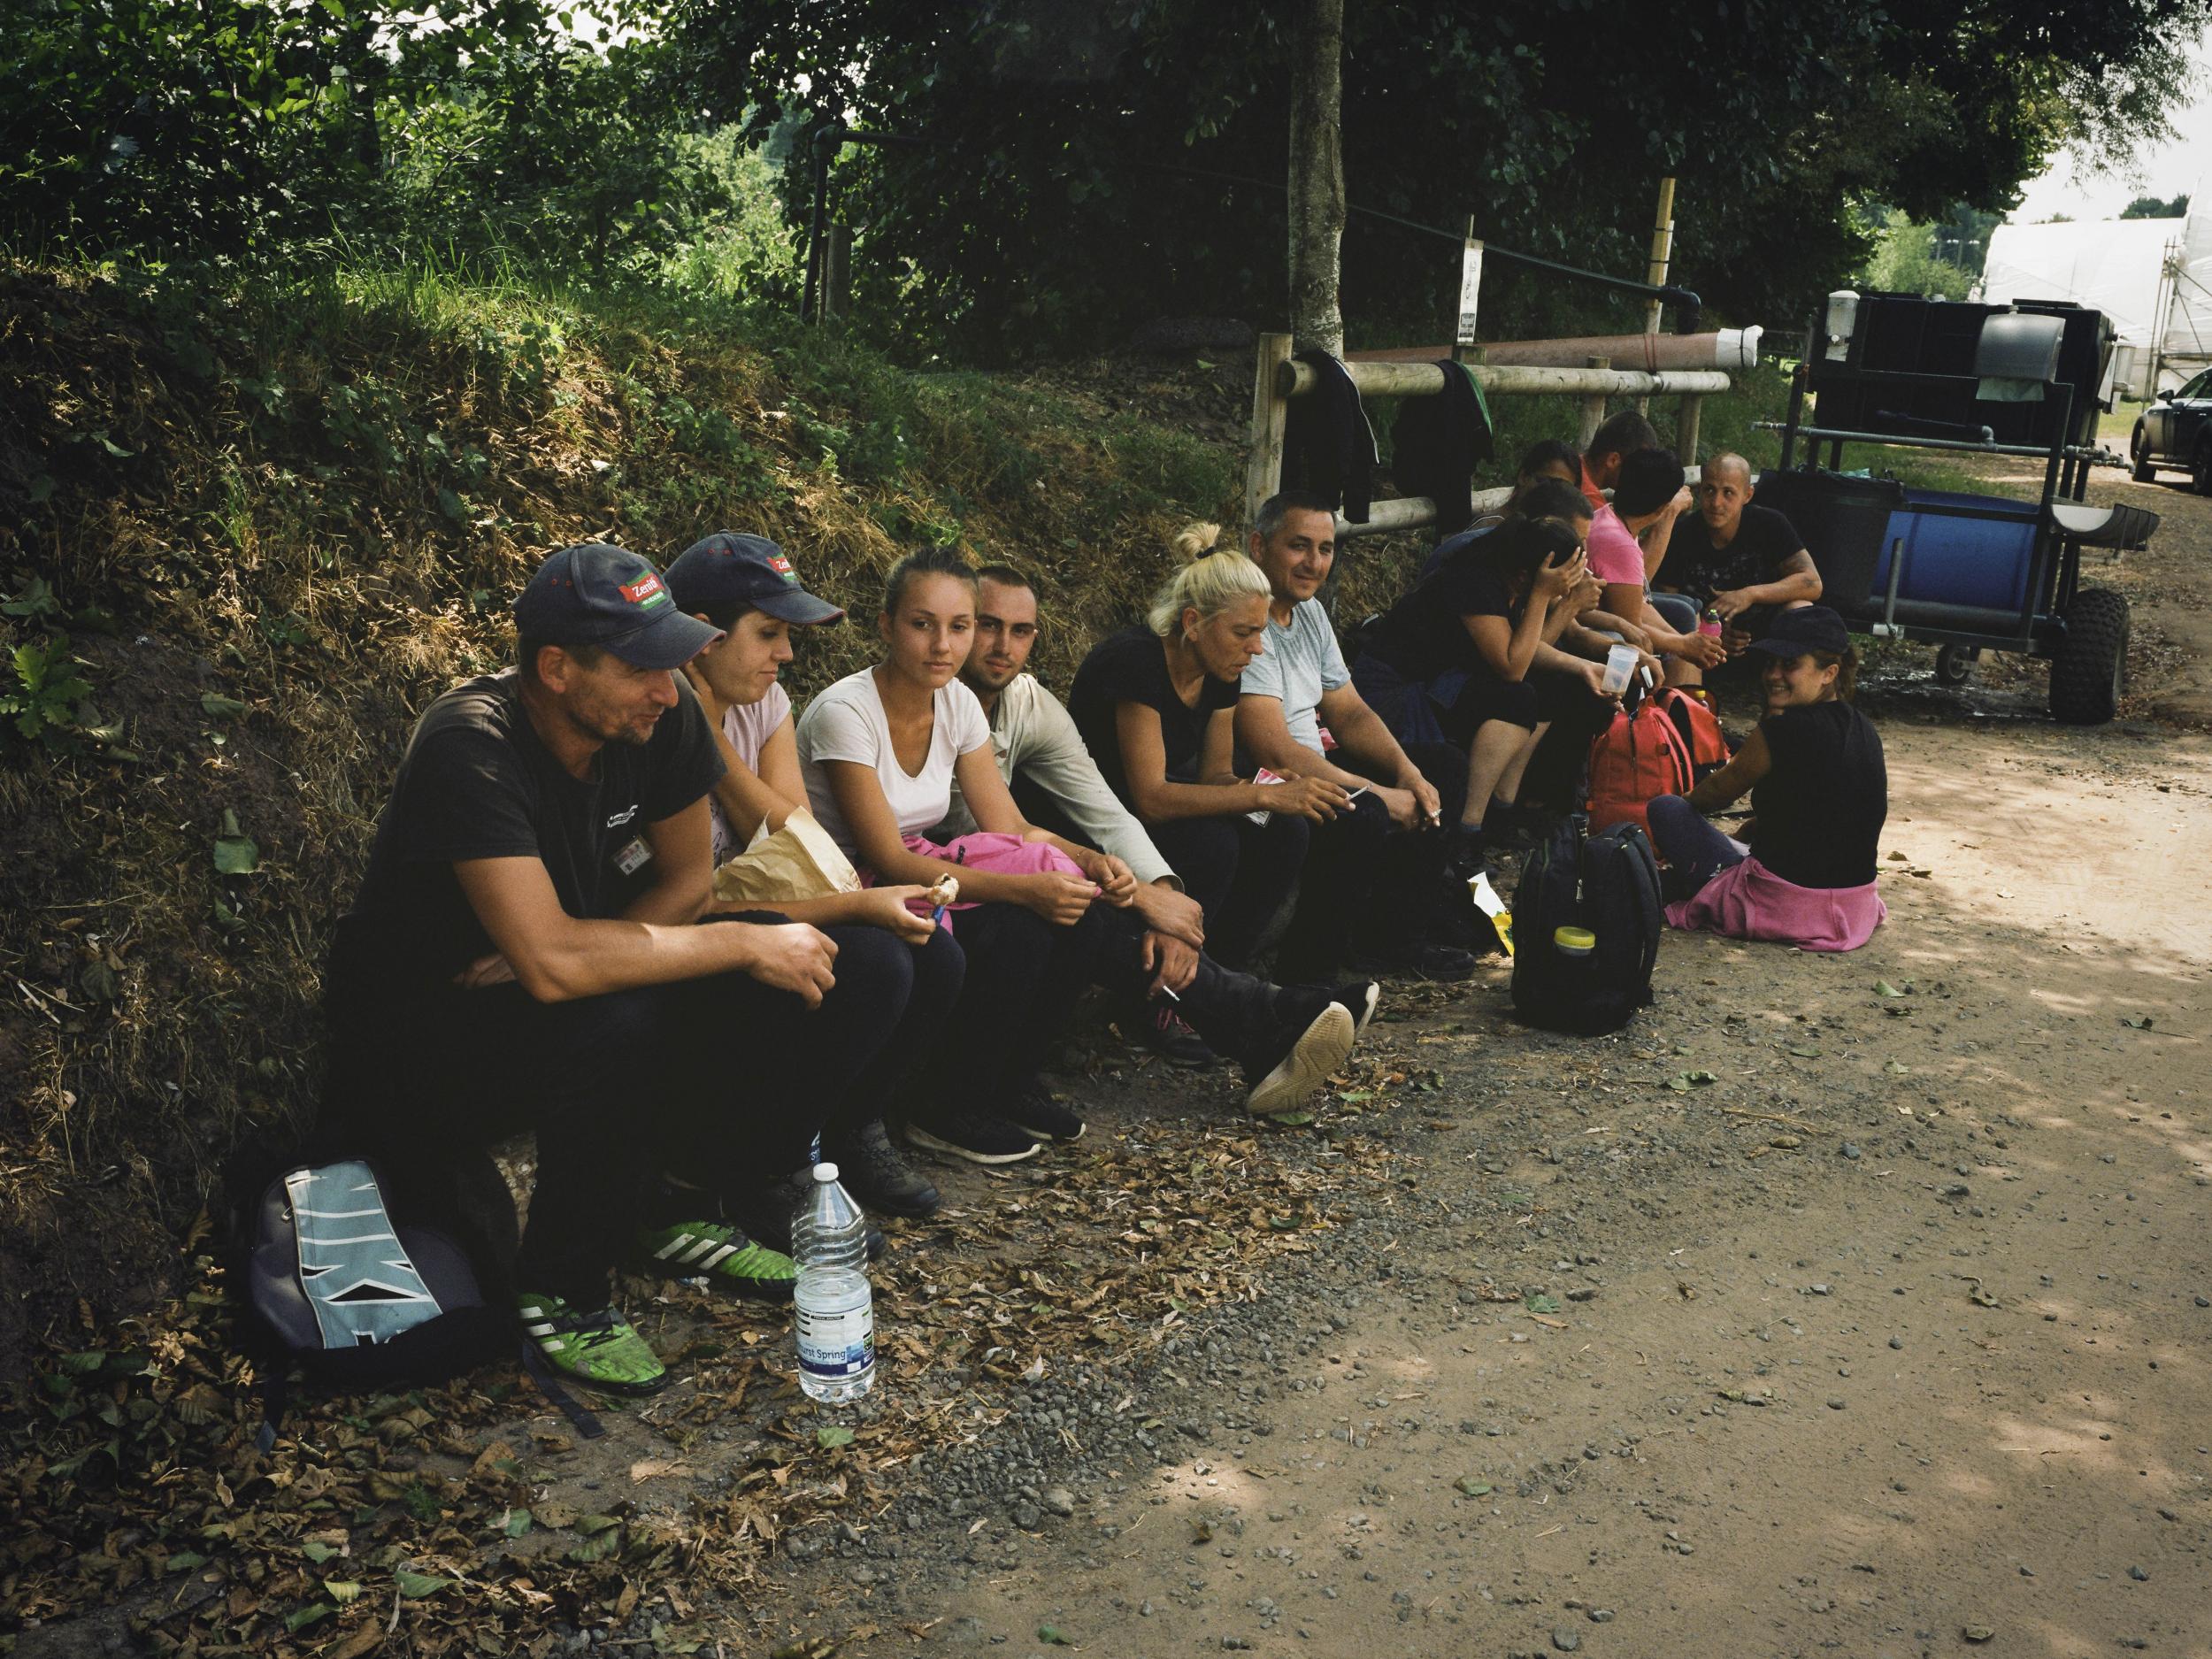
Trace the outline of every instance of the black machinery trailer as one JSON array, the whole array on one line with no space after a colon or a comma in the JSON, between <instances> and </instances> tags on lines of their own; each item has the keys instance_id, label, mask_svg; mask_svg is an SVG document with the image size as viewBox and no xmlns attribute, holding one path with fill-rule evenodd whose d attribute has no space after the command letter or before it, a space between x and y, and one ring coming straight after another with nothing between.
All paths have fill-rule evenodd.
<instances>
[{"instance_id":1,"label":"black machinery trailer","mask_svg":"<svg viewBox=\"0 0 2212 1659\"><path fill-rule=\"evenodd\" d=\"M2112 718L2124 687L2130 611L2120 593L2080 584L2083 549L2139 550L2160 522L2157 515L2134 507L2085 504L2089 467L2107 457L2095 441L2098 413L2105 407L2114 329L2102 313L2064 302L1959 303L1891 293L1832 295L1824 317L1816 317L1794 380L1783 433L1780 465L1759 478L1758 500L1788 516L1821 571L1824 603L1873 635L1937 644L1939 679L1956 684L1980 650L2011 651L2051 659L2050 712L2065 724L2101 724ZM1909 488L1894 480L1840 472L1846 443L2036 458L2044 464L2039 499L2027 500Z\"/></svg>"}]
</instances>

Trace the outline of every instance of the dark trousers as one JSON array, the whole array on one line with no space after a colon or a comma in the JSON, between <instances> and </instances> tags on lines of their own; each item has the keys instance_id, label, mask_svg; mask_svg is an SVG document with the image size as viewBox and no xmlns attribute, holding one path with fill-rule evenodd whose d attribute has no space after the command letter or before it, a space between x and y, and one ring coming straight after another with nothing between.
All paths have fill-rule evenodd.
<instances>
[{"instance_id":1,"label":"dark trousers","mask_svg":"<svg viewBox=\"0 0 2212 1659\"><path fill-rule=\"evenodd\" d=\"M1680 796L1662 795L1648 803L1647 813L1654 847L1668 864L1666 890L1671 902L1692 896L1717 873L1743 861L1746 856L1726 834Z\"/></svg>"},{"instance_id":2,"label":"dark trousers","mask_svg":"<svg viewBox=\"0 0 2212 1659\"><path fill-rule=\"evenodd\" d=\"M833 1133L883 1118L921 1072L922 1065L953 1016L965 983L967 956L953 932L941 926L922 947L901 946L910 956L912 985L890 1040L881 1044L829 1113L826 1128ZM881 933L881 929L839 929L829 930L841 941L848 930ZM837 970L841 982L844 964L841 947Z\"/></svg>"},{"instance_id":3,"label":"dark trousers","mask_svg":"<svg viewBox=\"0 0 2212 1659\"><path fill-rule=\"evenodd\" d=\"M1302 879L1300 922L1310 900L1334 893L1323 924L1355 949L1424 942L1436 937L1440 895L1444 895L1445 835L1440 828L1399 829L1379 800L1367 795L1358 799L1356 814L1317 832ZM1467 754L1447 741L1405 744L1405 752L1439 795L1441 828L1458 824L1467 783ZM1319 977L1294 959L1286 937L1279 979L1286 982ZM1384 784L1390 782L1338 751L1331 759L1339 768ZM1312 938L1325 940L1333 935L1317 928Z\"/></svg>"},{"instance_id":4,"label":"dark trousers","mask_svg":"<svg viewBox=\"0 0 2212 1659\"><path fill-rule=\"evenodd\" d=\"M1208 952L1201 952L1194 981L1177 994L1173 1008L1215 1052L1241 1062L1256 1055L1275 1032L1275 987L1267 981L1221 964ZM1117 910L1094 905L1094 913L1102 912L1102 948L1096 960L1094 982L1119 1005L1145 1002L1153 974L1143 961L1144 924L1133 909Z\"/></svg>"},{"instance_id":5,"label":"dark trousers","mask_svg":"<svg viewBox=\"0 0 2212 1659\"><path fill-rule=\"evenodd\" d=\"M989 902L953 913L954 933L965 957L965 975L955 1006L933 1035L917 1036L928 1056L916 1094L912 1114L922 1122L964 1104L1003 1116L1034 1079L1056 1036L1091 979L1104 941L1105 907L1094 903L1073 926L1056 926L1011 902Z\"/></svg>"},{"instance_id":6,"label":"dark trousers","mask_svg":"<svg viewBox=\"0 0 2212 1659\"><path fill-rule=\"evenodd\" d=\"M1356 926L1363 939L1387 929L1389 923L1376 916L1376 892L1386 844L1397 837L1385 805L1371 791L1354 801L1352 811L1310 826L1309 849L1299 872L1297 904L1276 954L1275 977L1286 983L1323 982L1333 979L1352 944Z\"/></svg>"},{"instance_id":7,"label":"dark trousers","mask_svg":"<svg viewBox=\"0 0 2212 1659\"><path fill-rule=\"evenodd\" d=\"M342 947L331 972L333 1047L325 1124L396 1152L454 1136L487 1143L526 1129L536 1132L538 1171L516 1275L520 1287L595 1308L608 1302L611 1274L630 1242L644 1179L664 1166L722 1193L756 1188L800 1168L830 1111L849 1099L899 1026L914 983L916 951L880 929L834 927L836 984L816 1010L738 972L548 1004L512 983L469 991L443 989L400 1002L373 999L374 978L348 971ZM716 918L784 924L780 915Z\"/></svg>"},{"instance_id":8,"label":"dark trousers","mask_svg":"<svg viewBox=\"0 0 2212 1659\"><path fill-rule=\"evenodd\" d=\"M1209 953L1224 964L1242 970L1266 940L1271 923L1290 902L1308 852L1311 826L1302 818L1275 812L1261 826L1241 814L1169 820L1146 826L1157 849L1169 862L1205 914Z\"/></svg>"}]
</instances>

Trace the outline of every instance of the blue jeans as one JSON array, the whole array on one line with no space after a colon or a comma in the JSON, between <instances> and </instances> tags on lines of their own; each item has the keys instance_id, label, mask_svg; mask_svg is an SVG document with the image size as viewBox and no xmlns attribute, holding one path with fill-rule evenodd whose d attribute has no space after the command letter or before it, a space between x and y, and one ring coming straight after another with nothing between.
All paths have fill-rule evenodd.
<instances>
[{"instance_id":1,"label":"blue jeans","mask_svg":"<svg viewBox=\"0 0 2212 1659\"><path fill-rule=\"evenodd\" d=\"M1676 633L1687 634L1698 632L1701 612L1698 602L1692 595L1655 592L1647 594L1647 602Z\"/></svg>"}]
</instances>

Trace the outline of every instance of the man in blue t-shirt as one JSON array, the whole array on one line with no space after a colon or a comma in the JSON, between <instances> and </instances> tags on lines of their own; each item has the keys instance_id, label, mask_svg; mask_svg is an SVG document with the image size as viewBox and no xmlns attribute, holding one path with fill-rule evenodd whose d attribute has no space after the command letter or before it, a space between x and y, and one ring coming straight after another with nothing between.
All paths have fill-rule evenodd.
<instances>
[{"instance_id":1,"label":"man in blue t-shirt","mask_svg":"<svg viewBox=\"0 0 2212 1659\"><path fill-rule=\"evenodd\" d=\"M1448 745L1418 746L1434 752L1410 755L1354 687L1328 615L1317 597L1336 557L1334 512L1323 496L1284 491L1263 504L1249 539L1249 555L1268 578L1271 592L1265 652L1247 667L1240 682L1235 723L1239 748L1258 764L1284 776L1319 775L1354 795L1351 810L1316 827L1302 874L1297 914L1283 943L1279 977L1298 979L1331 969L1330 953L1348 949L1357 972L1455 979L1470 976L1474 960L1464 949L1431 937L1434 917L1456 911L1442 903L1446 823L1456 824L1466 779L1465 755Z\"/></svg>"},{"instance_id":2,"label":"man in blue t-shirt","mask_svg":"<svg viewBox=\"0 0 2212 1659\"><path fill-rule=\"evenodd\" d=\"M520 1322L549 1366L598 1389L648 1393L667 1380L659 1359L612 1305L611 1273L621 1260L761 1300L791 1296L789 1177L807 1164L810 1139L893 1036L912 979L905 946L875 928L819 930L767 914L695 927L710 894L709 795L723 768L704 715L678 670L721 632L679 609L647 559L613 546L585 544L551 555L517 601L518 666L459 685L431 703L409 741L353 910L341 923L325 990L334 1042L324 1118L333 1135L371 1143L397 1157L457 1138L483 1143L533 1129L539 1165L516 1274ZM645 1193L656 1172L672 1168L694 1184Z\"/></svg>"}]
</instances>

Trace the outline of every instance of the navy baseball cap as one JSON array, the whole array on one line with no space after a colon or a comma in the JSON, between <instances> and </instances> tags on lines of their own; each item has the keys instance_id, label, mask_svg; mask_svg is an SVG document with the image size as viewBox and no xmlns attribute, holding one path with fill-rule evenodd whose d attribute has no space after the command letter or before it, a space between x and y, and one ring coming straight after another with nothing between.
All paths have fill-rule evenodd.
<instances>
[{"instance_id":1,"label":"navy baseball cap","mask_svg":"<svg viewBox=\"0 0 2212 1659\"><path fill-rule=\"evenodd\" d=\"M1833 609L1820 605L1808 605L1777 611L1769 620L1764 637L1750 644L1747 649L1790 659L1814 651L1842 655L1850 649L1849 633L1842 618Z\"/></svg>"},{"instance_id":2,"label":"navy baseball cap","mask_svg":"<svg viewBox=\"0 0 2212 1659\"><path fill-rule=\"evenodd\" d=\"M677 669L721 637L723 632L686 613L674 600L650 561L637 554L611 545L587 542L557 551L538 569L513 605L518 634L527 639L560 646L580 645L603 649L636 667L664 670Z\"/></svg>"},{"instance_id":3,"label":"navy baseball cap","mask_svg":"<svg viewBox=\"0 0 2212 1659\"><path fill-rule=\"evenodd\" d=\"M665 580L680 607L693 613L733 601L795 626L814 626L842 620L844 610L805 591L791 562L773 542L754 534L716 533L687 548L669 567Z\"/></svg>"}]
</instances>

